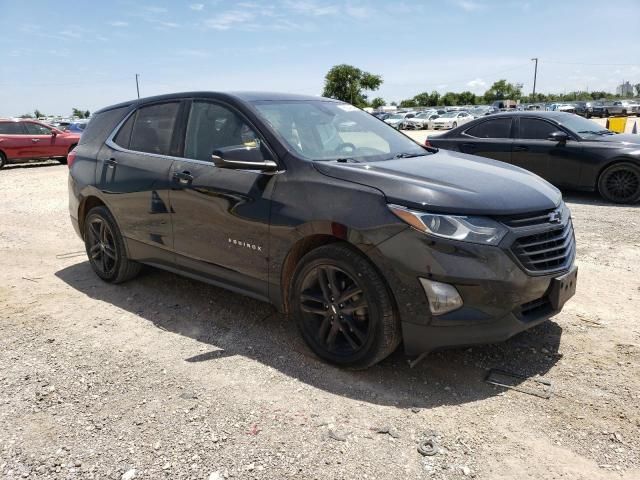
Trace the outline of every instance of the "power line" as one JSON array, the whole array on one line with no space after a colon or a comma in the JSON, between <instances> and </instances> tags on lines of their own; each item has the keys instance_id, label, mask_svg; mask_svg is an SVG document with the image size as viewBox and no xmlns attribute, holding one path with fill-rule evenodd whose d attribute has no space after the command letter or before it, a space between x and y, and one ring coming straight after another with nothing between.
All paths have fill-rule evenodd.
<instances>
[{"instance_id":1,"label":"power line","mask_svg":"<svg viewBox=\"0 0 640 480\"><path fill-rule=\"evenodd\" d=\"M573 65L596 66L640 66L640 64L626 63L597 63L575 62L562 62L556 61L544 60L544 63L556 64L565 65Z\"/></svg>"}]
</instances>

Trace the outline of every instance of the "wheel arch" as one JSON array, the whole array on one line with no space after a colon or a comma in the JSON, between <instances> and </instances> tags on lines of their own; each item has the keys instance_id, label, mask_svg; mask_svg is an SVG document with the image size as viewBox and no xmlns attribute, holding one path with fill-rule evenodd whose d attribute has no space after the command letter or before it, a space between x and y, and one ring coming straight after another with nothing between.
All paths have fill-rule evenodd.
<instances>
[{"instance_id":1,"label":"wheel arch","mask_svg":"<svg viewBox=\"0 0 640 480\"><path fill-rule=\"evenodd\" d=\"M81 234L84 240L84 222L87 215L89 211L95 207L99 206L103 206L108 209L107 205L98 197L93 195L89 195L82 200L78 208L78 223Z\"/></svg>"},{"instance_id":2,"label":"wheel arch","mask_svg":"<svg viewBox=\"0 0 640 480\"><path fill-rule=\"evenodd\" d=\"M640 161L632 157L615 157L599 169L599 170L595 178L594 190L597 192L599 191L599 183L602 176L605 171L609 168L615 165L623 163L631 163L640 169Z\"/></svg>"}]
</instances>

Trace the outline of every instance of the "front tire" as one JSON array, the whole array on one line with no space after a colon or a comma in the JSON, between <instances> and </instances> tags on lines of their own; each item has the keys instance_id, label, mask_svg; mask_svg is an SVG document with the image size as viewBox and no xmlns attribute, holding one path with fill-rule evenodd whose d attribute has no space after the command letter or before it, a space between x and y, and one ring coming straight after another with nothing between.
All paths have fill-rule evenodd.
<instances>
[{"instance_id":1,"label":"front tire","mask_svg":"<svg viewBox=\"0 0 640 480\"><path fill-rule=\"evenodd\" d=\"M110 211L105 206L98 206L90 210L84 221L84 236L86 252L91 266L95 273L105 282L118 284L134 277L140 272L141 265L129 259L126 252L123 238L115 221Z\"/></svg>"},{"instance_id":2,"label":"front tire","mask_svg":"<svg viewBox=\"0 0 640 480\"><path fill-rule=\"evenodd\" d=\"M321 358L338 366L356 369L363 369L373 365L391 354L397 347L401 340L400 326L392 297L383 279L366 257L344 244L330 244L314 250L303 257L293 279L290 297L290 304L302 336L310 348Z\"/></svg>"},{"instance_id":3,"label":"front tire","mask_svg":"<svg viewBox=\"0 0 640 480\"><path fill-rule=\"evenodd\" d=\"M452 129L453 129L457 128L458 124L457 126L457 122L454 122L452 125Z\"/></svg>"},{"instance_id":4,"label":"front tire","mask_svg":"<svg viewBox=\"0 0 640 480\"><path fill-rule=\"evenodd\" d=\"M600 176L598 183L598 190L602 197L609 201L616 203L634 203L640 200L640 168L631 163L625 162L615 164L607 168Z\"/></svg>"},{"instance_id":5,"label":"front tire","mask_svg":"<svg viewBox=\"0 0 640 480\"><path fill-rule=\"evenodd\" d=\"M0 169L1 169L5 166L7 161L6 158L5 154L2 152L0 152Z\"/></svg>"}]
</instances>

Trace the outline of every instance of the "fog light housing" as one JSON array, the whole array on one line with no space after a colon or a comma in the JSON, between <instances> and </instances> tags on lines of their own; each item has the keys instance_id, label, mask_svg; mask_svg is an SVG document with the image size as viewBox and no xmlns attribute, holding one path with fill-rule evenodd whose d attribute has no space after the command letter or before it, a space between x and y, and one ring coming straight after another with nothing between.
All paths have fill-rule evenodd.
<instances>
[{"instance_id":1,"label":"fog light housing","mask_svg":"<svg viewBox=\"0 0 640 480\"><path fill-rule=\"evenodd\" d=\"M456 288L452 285L440 282L419 278L421 284L427 296L430 310L433 316L438 316L453 311L463 306L463 301Z\"/></svg>"}]
</instances>

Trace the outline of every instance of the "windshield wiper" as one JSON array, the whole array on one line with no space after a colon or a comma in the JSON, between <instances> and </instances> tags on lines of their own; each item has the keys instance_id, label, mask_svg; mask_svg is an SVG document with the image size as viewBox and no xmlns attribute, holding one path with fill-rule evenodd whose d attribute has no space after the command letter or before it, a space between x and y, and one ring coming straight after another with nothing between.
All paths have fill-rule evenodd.
<instances>
[{"instance_id":1,"label":"windshield wiper","mask_svg":"<svg viewBox=\"0 0 640 480\"><path fill-rule=\"evenodd\" d=\"M393 158L411 158L420 156L424 156L424 154L422 153L411 153L403 152L405 153L400 153L395 155Z\"/></svg>"},{"instance_id":2,"label":"windshield wiper","mask_svg":"<svg viewBox=\"0 0 640 480\"><path fill-rule=\"evenodd\" d=\"M346 157L342 158L338 158L334 160L337 162L342 163L361 163L360 161L352 157Z\"/></svg>"},{"instance_id":3,"label":"windshield wiper","mask_svg":"<svg viewBox=\"0 0 640 480\"><path fill-rule=\"evenodd\" d=\"M580 134L584 134L601 135L607 135L612 134L614 133L610 131L605 129L604 130L596 131L590 131L592 130L586 131L579 131L576 133Z\"/></svg>"}]
</instances>

